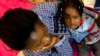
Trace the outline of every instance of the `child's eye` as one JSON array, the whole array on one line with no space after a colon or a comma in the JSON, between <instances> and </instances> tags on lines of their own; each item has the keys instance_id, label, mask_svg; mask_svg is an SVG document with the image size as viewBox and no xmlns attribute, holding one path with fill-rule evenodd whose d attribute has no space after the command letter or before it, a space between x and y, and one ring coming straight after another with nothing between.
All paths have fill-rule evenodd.
<instances>
[{"instance_id":1,"label":"child's eye","mask_svg":"<svg viewBox=\"0 0 100 56\"><path fill-rule=\"evenodd\" d=\"M75 19L75 20L79 18L76 16L72 18Z\"/></svg>"},{"instance_id":2,"label":"child's eye","mask_svg":"<svg viewBox=\"0 0 100 56\"><path fill-rule=\"evenodd\" d=\"M75 19L79 17L75 16L74 16Z\"/></svg>"}]
</instances>

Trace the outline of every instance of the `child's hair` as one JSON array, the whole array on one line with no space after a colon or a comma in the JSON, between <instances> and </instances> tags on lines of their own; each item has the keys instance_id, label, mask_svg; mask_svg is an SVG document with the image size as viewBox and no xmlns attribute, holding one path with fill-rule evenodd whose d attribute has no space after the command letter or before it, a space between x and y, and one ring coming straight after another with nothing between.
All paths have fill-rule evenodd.
<instances>
[{"instance_id":1,"label":"child's hair","mask_svg":"<svg viewBox=\"0 0 100 56\"><path fill-rule=\"evenodd\" d=\"M61 0L61 1L58 7L58 12L59 16L63 17L64 13L66 8L70 6L74 8L78 11L79 11L80 17L82 15L83 11L84 4L83 4L82 0Z\"/></svg>"},{"instance_id":2,"label":"child's hair","mask_svg":"<svg viewBox=\"0 0 100 56\"><path fill-rule=\"evenodd\" d=\"M38 19L37 13L36 15L33 11L21 9L22 8L18 8L16 9L12 9L6 12L2 18L1 17L0 24L0 37L4 42L6 44L11 48L16 50L20 50L25 48L26 46L27 39L30 37L30 33L33 31L35 31L35 25L40 22L39 17Z\"/></svg>"}]
</instances>

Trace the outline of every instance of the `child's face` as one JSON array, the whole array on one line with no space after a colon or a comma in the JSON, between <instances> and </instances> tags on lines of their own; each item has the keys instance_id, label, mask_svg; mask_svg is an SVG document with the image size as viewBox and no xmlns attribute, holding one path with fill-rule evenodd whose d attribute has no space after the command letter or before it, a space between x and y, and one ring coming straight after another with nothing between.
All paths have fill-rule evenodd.
<instances>
[{"instance_id":1,"label":"child's face","mask_svg":"<svg viewBox=\"0 0 100 56\"><path fill-rule=\"evenodd\" d=\"M65 10L64 19L65 24L69 27L74 30L77 28L78 28L79 24L80 26L81 21L81 17L77 10L75 8L71 7L67 7Z\"/></svg>"}]
</instances>

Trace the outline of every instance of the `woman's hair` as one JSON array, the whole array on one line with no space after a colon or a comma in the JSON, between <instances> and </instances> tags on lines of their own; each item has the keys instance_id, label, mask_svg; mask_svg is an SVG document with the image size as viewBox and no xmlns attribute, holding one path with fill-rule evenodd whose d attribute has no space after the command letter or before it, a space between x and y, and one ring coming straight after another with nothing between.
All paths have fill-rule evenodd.
<instances>
[{"instance_id":1,"label":"woman's hair","mask_svg":"<svg viewBox=\"0 0 100 56\"><path fill-rule=\"evenodd\" d=\"M21 9L22 8L18 8L16 9L12 9L6 12L2 18L1 17L0 24L0 37L4 42L6 44L11 48L16 50L20 50L25 48L26 46L27 39L30 37L30 33L33 31L35 31L35 26L39 21L40 23L39 17L38 19L37 13L36 15L33 11Z\"/></svg>"}]
</instances>

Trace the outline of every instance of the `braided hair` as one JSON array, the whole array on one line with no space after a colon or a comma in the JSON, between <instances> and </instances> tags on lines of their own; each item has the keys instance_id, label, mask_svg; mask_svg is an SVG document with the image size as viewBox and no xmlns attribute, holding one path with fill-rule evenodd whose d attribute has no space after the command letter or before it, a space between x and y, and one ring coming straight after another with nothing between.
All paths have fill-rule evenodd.
<instances>
[{"instance_id":1,"label":"braided hair","mask_svg":"<svg viewBox=\"0 0 100 56\"><path fill-rule=\"evenodd\" d=\"M60 15L61 19L62 19L65 12L65 9L70 6L71 6L77 10L79 12L80 16L82 15L83 11L84 4L83 4L82 0L61 0L61 1L58 7L58 13L57 11L58 18Z\"/></svg>"}]
</instances>

